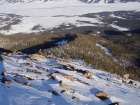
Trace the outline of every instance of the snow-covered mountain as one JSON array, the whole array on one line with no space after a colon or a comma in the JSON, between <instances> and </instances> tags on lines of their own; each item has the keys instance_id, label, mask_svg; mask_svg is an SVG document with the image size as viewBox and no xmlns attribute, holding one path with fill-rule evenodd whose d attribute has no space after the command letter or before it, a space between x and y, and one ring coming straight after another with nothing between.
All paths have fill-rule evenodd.
<instances>
[{"instance_id":1,"label":"snow-covered mountain","mask_svg":"<svg viewBox=\"0 0 140 105\"><path fill-rule=\"evenodd\" d=\"M130 80L128 79L127 81L121 77L117 75L94 69L84 66L82 61L78 60L67 60L61 59L53 60L47 59L39 55L33 55L29 57L28 55L22 55L20 52L20 55L14 54L8 54L4 53L4 55L1 55L0 62L0 105L94 105L139 105L140 101L140 83L136 81ZM96 94L100 92L105 92L103 96L99 96Z\"/></svg>"}]
</instances>

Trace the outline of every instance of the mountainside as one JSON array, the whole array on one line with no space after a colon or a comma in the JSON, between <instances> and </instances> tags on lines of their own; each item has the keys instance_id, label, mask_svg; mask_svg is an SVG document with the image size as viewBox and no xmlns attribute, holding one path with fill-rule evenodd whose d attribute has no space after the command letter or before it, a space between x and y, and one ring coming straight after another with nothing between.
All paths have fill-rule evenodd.
<instances>
[{"instance_id":1,"label":"mountainside","mask_svg":"<svg viewBox=\"0 0 140 105\"><path fill-rule=\"evenodd\" d=\"M55 60L47 59L40 55L35 54L33 55L26 55L19 52L18 54L4 53L1 55L0 68L0 74L1 72L0 78L1 82L0 83L0 105L94 105L92 104L99 105L139 105L140 101L139 99L140 95L140 83L136 81L130 80L131 79L126 80L128 76L126 76L123 78L117 75L98 70L94 69L84 66L84 62L79 60L71 60L59 59L61 58Z\"/></svg>"}]
</instances>

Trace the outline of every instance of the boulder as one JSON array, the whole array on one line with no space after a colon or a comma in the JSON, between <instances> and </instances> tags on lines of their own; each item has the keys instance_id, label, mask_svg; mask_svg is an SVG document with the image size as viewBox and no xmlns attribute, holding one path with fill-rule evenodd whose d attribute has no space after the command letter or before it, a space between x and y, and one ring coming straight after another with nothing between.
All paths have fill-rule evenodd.
<instances>
[{"instance_id":1,"label":"boulder","mask_svg":"<svg viewBox=\"0 0 140 105\"><path fill-rule=\"evenodd\" d=\"M8 78L3 77L1 81L2 82L6 84L9 84L13 81L6 79Z\"/></svg>"},{"instance_id":2,"label":"boulder","mask_svg":"<svg viewBox=\"0 0 140 105\"><path fill-rule=\"evenodd\" d=\"M53 79L57 78L56 77L56 73L50 73L49 75L48 73L48 78Z\"/></svg>"},{"instance_id":3,"label":"boulder","mask_svg":"<svg viewBox=\"0 0 140 105\"><path fill-rule=\"evenodd\" d=\"M7 76L7 73L5 71L0 74L3 76Z\"/></svg>"},{"instance_id":4,"label":"boulder","mask_svg":"<svg viewBox=\"0 0 140 105\"><path fill-rule=\"evenodd\" d=\"M74 100L79 100L79 98L74 96L71 98Z\"/></svg>"},{"instance_id":5,"label":"boulder","mask_svg":"<svg viewBox=\"0 0 140 105\"><path fill-rule=\"evenodd\" d=\"M7 55L7 52L3 52L3 55Z\"/></svg>"},{"instance_id":6,"label":"boulder","mask_svg":"<svg viewBox=\"0 0 140 105\"><path fill-rule=\"evenodd\" d=\"M67 91L66 90L62 90L61 93L63 94L67 94Z\"/></svg>"},{"instance_id":7,"label":"boulder","mask_svg":"<svg viewBox=\"0 0 140 105\"><path fill-rule=\"evenodd\" d=\"M79 82L84 84L88 84L88 83L82 80L78 80Z\"/></svg>"},{"instance_id":8,"label":"boulder","mask_svg":"<svg viewBox=\"0 0 140 105\"><path fill-rule=\"evenodd\" d=\"M100 91L96 93L95 96L102 100L105 100L110 98L108 94L103 91Z\"/></svg>"},{"instance_id":9,"label":"boulder","mask_svg":"<svg viewBox=\"0 0 140 105\"><path fill-rule=\"evenodd\" d=\"M12 56L12 53L10 53L8 54L6 55L10 57Z\"/></svg>"},{"instance_id":10,"label":"boulder","mask_svg":"<svg viewBox=\"0 0 140 105\"><path fill-rule=\"evenodd\" d=\"M28 58L29 56L27 54L23 54L23 57Z\"/></svg>"},{"instance_id":11,"label":"boulder","mask_svg":"<svg viewBox=\"0 0 140 105\"><path fill-rule=\"evenodd\" d=\"M54 61L59 62L63 61L60 59L62 58L58 58Z\"/></svg>"},{"instance_id":12,"label":"boulder","mask_svg":"<svg viewBox=\"0 0 140 105\"><path fill-rule=\"evenodd\" d=\"M119 81L116 80L116 81L112 83L119 84Z\"/></svg>"},{"instance_id":13,"label":"boulder","mask_svg":"<svg viewBox=\"0 0 140 105\"><path fill-rule=\"evenodd\" d=\"M68 70L68 67L65 65L63 65L63 69Z\"/></svg>"},{"instance_id":14,"label":"boulder","mask_svg":"<svg viewBox=\"0 0 140 105\"><path fill-rule=\"evenodd\" d=\"M49 93L50 91L53 95L57 96L60 96L56 91L52 90L48 90Z\"/></svg>"},{"instance_id":15,"label":"boulder","mask_svg":"<svg viewBox=\"0 0 140 105\"><path fill-rule=\"evenodd\" d=\"M21 82L20 80L14 79L14 81L18 83L23 85L30 86L30 83L28 82Z\"/></svg>"},{"instance_id":16,"label":"boulder","mask_svg":"<svg viewBox=\"0 0 140 105\"><path fill-rule=\"evenodd\" d=\"M86 70L86 72L82 75L85 77L89 79L92 79L93 78L92 74L94 73L91 72Z\"/></svg>"},{"instance_id":17,"label":"boulder","mask_svg":"<svg viewBox=\"0 0 140 105\"><path fill-rule=\"evenodd\" d=\"M128 79L129 79L130 74L126 74L122 76L124 77L123 78L127 80Z\"/></svg>"},{"instance_id":18,"label":"boulder","mask_svg":"<svg viewBox=\"0 0 140 105\"><path fill-rule=\"evenodd\" d=\"M37 54L32 54L31 57L31 59L38 58L44 59L45 61L46 57L45 56Z\"/></svg>"},{"instance_id":19,"label":"boulder","mask_svg":"<svg viewBox=\"0 0 140 105\"><path fill-rule=\"evenodd\" d=\"M128 83L129 84L133 84L134 83L131 79Z\"/></svg>"},{"instance_id":20,"label":"boulder","mask_svg":"<svg viewBox=\"0 0 140 105\"><path fill-rule=\"evenodd\" d=\"M34 71L29 69L28 68L27 72L31 72L30 73Z\"/></svg>"},{"instance_id":21,"label":"boulder","mask_svg":"<svg viewBox=\"0 0 140 105\"><path fill-rule=\"evenodd\" d=\"M140 86L139 88L138 84L135 83L134 86L135 88L140 89Z\"/></svg>"},{"instance_id":22,"label":"boulder","mask_svg":"<svg viewBox=\"0 0 140 105\"><path fill-rule=\"evenodd\" d=\"M63 88L69 92L72 93L76 92L68 86L61 80L59 83L61 84L59 86Z\"/></svg>"},{"instance_id":23,"label":"boulder","mask_svg":"<svg viewBox=\"0 0 140 105\"><path fill-rule=\"evenodd\" d=\"M76 78L66 74L62 73L61 74L62 76L67 79L74 82L75 80L76 82Z\"/></svg>"}]
</instances>

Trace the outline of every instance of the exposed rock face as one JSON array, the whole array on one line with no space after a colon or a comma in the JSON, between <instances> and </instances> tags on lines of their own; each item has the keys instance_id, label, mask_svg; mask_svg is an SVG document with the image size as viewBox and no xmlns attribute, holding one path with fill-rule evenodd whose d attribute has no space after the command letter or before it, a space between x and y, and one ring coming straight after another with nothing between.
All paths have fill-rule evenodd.
<instances>
[{"instance_id":1,"label":"exposed rock face","mask_svg":"<svg viewBox=\"0 0 140 105\"><path fill-rule=\"evenodd\" d=\"M61 84L59 86L67 90L68 92L72 93L76 92L74 90L69 87L61 80L59 83Z\"/></svg>"},{"instance_id":2,"label":"exposed rock face","mask_svg":"<svg viewBox=\"0 0 140 105\"><path fill-rule=\"evenodd\" d=\"M37 54L32 54L31 59L38 58L44 59L45 61L46 57L45 56Z\"/></svg>"},{"instance_id":3,"label":"exposed rock face","mask_svg":"<svg viewBox=\"0 0 140 105\"><path fill-rule=\"evenodd\" d=\"M84 84L88 84L88 83L82 80L78 80L79 82Z\"/></svg>"},{"instance_id":4,"label":"exposed rock face","mask_svg":"<svg viewBox=\"0 0 140 105\"><path fill-rule=\"evenodd\" d=\"M82 75L85 77L91 79L93 78L92 73L92 72L86 70L86 72Z\"/></svg>"},{"instance_id":5,"label":"exposed rock face","mask_svg":"<svg viewBox=\"0 0 140 105\"><path fill-rule=\"evenodd\" d=\"M74 71L75 70L74 66L67 64L65 65L63 65L63 67L65 70L69 70Z\"/></svg>"},{"instance_id":6,"label":"exposed rock face","mask_svg":"<svg viewBox=\"0 0 140 105\"><path fill-rule=\"evenodd\" d=\"M56 74L54 73L50 73L48 76L48 78L53 79L57 78L56 77Z\"/></svg>"},{"instance_id":7,"label":"exposed rock face","mask_svg":"<svg viewBox=\"0 0 140 105\"><path fill-rule=\"evenodd\" d=\"M129 79L130 74L126 74L122 76L124 77L123 78L127 80L128 79Z\"/></svg>"},{"instance_id":8,"label":"exposed rock face","mask_svg":"<svg viewBox=\"0 0 140 105\"><path fill-rule=\"evenodd\" d=\"M76 78L66 74L62 73L61 74L62 76L67 79L71 81L76 81Z\"/></svg>"},{"instance_id":9,"label":"exposed rock face","mask_svg":"<svg viewBox=\"0 0 140 105\"><path fill-rule=\"evenodd\" d=\"M43 72L35 71L33 72L36 74L41 75L42 73Z\"/></svg>"},{"instance_id":10,"label":"exposed rock face","mask_svg":"<svg viewBox=\"0 0 140 105\"><path fill-rule=\"evenodd\" d=\"M30 83L28 82L22 82L16 79L14 79L14 81L23 85L30 86Z\"/></svg>"},{"instance_id":11,"label":"exposed rock face","mask_svg":"<svg viewBox=\"0 0 140 105\"><path fill-rule=\"evenodd\" d=\"M105 100L110 98L108 94L103 91L100 91L96 93L95 96L102 100Z\"/></svg>"},{"instance_id":12,"label":"exposed rock face","mask_svg":"<svg viewBox=\"0 0 140 105\"><path fill-rule=\"evenodd\" d=\"M5 71L0 74L3 76L7 76L7 73Z\"/></svg>"}]
</instances>

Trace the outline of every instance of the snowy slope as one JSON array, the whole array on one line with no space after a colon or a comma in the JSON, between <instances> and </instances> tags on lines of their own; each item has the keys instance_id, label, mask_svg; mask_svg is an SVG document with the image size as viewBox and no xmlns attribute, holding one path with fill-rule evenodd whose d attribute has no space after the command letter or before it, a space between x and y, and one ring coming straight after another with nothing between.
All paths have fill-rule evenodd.
<instances>
[{"instance_id":1,"label":"snowy slope","mask_svg":"<svg viewBox=\"0 0 140 105\"><path fill-rule=\"evenodd\" d=\"M86 14L89 13L94 13L106 11L123 11L121 10L128 11L132 11L130 10L139 11L140 9L140 5L138 2L118 3L110 3L112 4L102 2L101 0L99 3L88 3L95 0L48 0L44 1L36 0L11 0L9 1L1 0L0 3L0 33L6 34L8 35L16 33L27 33L47 31L61 26L62 25L70 26L68 27L71 28L71 25L78 27L85 26L96 26L98 23L101 27L104 24L97 18L93 18L81 17L80 15ZM4 17L8 14L11 14L20 15L20 18L15 16L13 17L10 16L9 18L16 18L20 20L20 22L16 23L12 21L12 19L9 21L4 22L6 19L5 20L1 18L1 16ZM39 26L38 25L41 27L37 30L32 30L35 26ZM4 27L7 23L8 25L8 29ZM82 22L85 21L87 22ZM9 26L10 23L10 28Z\"/></svg>"},{"instance_id":2,"label":"snowy slope","mask_svg":"<svg viewBox=\"0 0 140 105\"><path fill-rule=\"evenodd\" d=\"M30 61L28 58L24 57L21 55L12 55L12 57L4 56L3 54L4 62L0 61L0 73L1 73L6 70L7 74L6 78L13 81L9 84L5 84L1 82L0 83L0 105L94 105L107 105L113 102L119 102L123 105L139 105L140 101L140 89L135 88L132 86L122 83L121 80L116 79L115 77L113 78L110 77L109 73L104 72L99 70L91 69L86 67L80 62L71 61L71 63L62 62L58 62L52 61L48 59L44 60L40 59ZM65 69L60 67L63 65L64 65L68 64L73 66L77 69L86 70L93 72L93 77L92 79L88 79L84 77L83 77L81 73L77 73L69 70L65 70ZM70 88L74 89L75 92L73 93L62 94L61 91L64 89L58 85L60 80L64 80L62 81L67 84ZM103 91L107 93L110 97L110 99L104 100L103 101L93 95L99 91ZM71 81L63 77L59 72L67 74L72 76L76 78L76 80L76 81ZM55 80L50 79L46 76L50 73L56 72L57 71ZM14 81L14 79L19 80L23 82L27 82L31 85L29 86L23 85ZM42 74L36 74L32 72L27 72L27 70L36 70L40 72L42 72ZM60 96L56 96L49 92L48 91L48 90L52 90L56 91L59 95ZM78 80L82 80L88 83L84 84L77 81ZM28 80L24 78L25 76L28 77L32 78L34 80ZM47 71L43 71L38 68L45 68L49 70ZM77 100L73 100L72 97L74 96L80 98ZM18 74L23 76L24 77L23 78L15 76ZM115 81L119 81L119 84L114 83ZM135 81L139 86L140 84L140 83L136 81ZM2 79L2 77L0 74L0 79ZM32 66L29 65L31 64Z\"/></svg>"}]
</instances>

